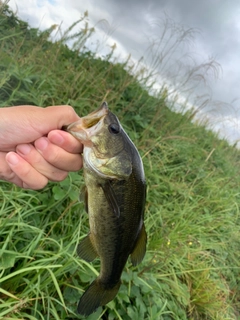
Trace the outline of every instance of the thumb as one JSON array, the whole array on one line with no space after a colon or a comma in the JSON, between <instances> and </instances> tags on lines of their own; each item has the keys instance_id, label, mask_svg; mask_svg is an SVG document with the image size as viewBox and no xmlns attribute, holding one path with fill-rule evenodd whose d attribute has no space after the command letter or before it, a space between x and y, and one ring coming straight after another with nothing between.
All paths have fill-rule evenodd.
<instances>
[{"instance_id":1,"label":"thumb","mask_svg":"<svg viewBox=\"0 0 240 320\"><path fill-rule=\"evenodd\" d=\"M0 132L0 151L10 151L15 149L16 145L24 143L30 143L56 129L61 129L63 126L79 120L79 117L71 106L64 105L56 106L52 106L44 108L33 106L26 105L20 106L0 108L0 117L1 121Z\"/></svg>"},{"instance_id":2,"label":"thumb","mask_svg":"<svg viewBox=\"0 0 240 320\"><path fill-rule=\"evenodd\" d=\"M80 119L80 118L76 113L72 107L67 105L61 105L59 106L52 106L44 108L42 108L42 117L44 118L39 117L38 122L43 121L41 126L43 131L44 132L41 133L46 134L50 131L56 129L60 129L65 125L67 125Z\"/></svg>"}]
</instances>

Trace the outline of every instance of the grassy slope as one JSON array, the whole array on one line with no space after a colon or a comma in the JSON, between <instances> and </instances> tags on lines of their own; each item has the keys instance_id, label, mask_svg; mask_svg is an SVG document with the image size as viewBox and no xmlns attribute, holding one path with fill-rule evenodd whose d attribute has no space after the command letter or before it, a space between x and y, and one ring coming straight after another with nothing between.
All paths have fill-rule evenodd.
<instances>
[{"instance_id":1,"label":"grassy slope","mask_svg":"<svg viewBox=\"0 0 240 320\"><path fill-rule=\"evenodd\" d=\"M107 61L102 61L83 51L73 52L60 42L53 44L47 41L48 33L39 34L38 30L29 29L26 23L19 20L9 12L0 14L0 107L22 104L42 105L72 104L80 115L84 115L98 106L106 98L110 107L118 116L140 151L144 162L148 184L148 195L146 211L146 225L149 237L148 251L143 263L137 269L127 265L122 277L123 283L117 298L88 319L180 319L238 319L240 307L239 284L240 253L239 232L239 152L216 138L213 134L190 122L190 115L183 116L172 112L166 108L164 95L157 99L149 96L139 85L137 81L124 70L121 64L114 65ZM83 209L83 205L77 202L79 188L83 182L81 173L70 174L67 180L57 184L50 184L40 192L21 190L5 182L0 183L0 200L2 204L0 211L0 319L77 319L76 304L85 287L95 278L99 267L99 261L89 264L77 258L75 251L78 240L88 232L88 218Z\"/></svg>"}]
</instances>

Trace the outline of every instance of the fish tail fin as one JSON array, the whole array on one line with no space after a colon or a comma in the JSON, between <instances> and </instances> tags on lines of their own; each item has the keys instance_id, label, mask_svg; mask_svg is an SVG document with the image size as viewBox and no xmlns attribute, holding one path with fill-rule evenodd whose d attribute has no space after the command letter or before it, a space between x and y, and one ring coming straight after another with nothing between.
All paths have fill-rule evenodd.
<instances>
[{"instance_id":1,"label":"fish tail fin","mask_svg":"<svg viewBox=\"0 0 240 320\"><path fill-rule=\"evenodd\" d=\"M120 280L115 286L111 288L107 288L101 282L97 277L97 279L93 281L86 291L85 291L80 300L77 309L78 313L82 315L87 316L96 311L97 308L106 304L112 300L113 300L117 293L121 284Z\"/></svg>"}]
</instances>

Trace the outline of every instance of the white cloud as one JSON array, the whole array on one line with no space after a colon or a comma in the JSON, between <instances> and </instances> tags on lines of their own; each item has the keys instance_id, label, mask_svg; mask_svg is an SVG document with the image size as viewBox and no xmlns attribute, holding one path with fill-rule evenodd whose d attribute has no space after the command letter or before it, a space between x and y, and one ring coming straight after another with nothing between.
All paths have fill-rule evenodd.
<instances>
[{"instance_id":1,"label":"white cloud","mask_svg":"<svg viewBox=\"0 0 240 320\"><path fill-rule=\"evenodd\" d=\"M9 5L14 11L16 11L20 18L28 22L31 27L38 28L41 30L45 30L55 24L61 27L62 32L71 26L72 24L83 16L85 11L91 12L91 16L89 19L89 27L94 27L96 31L95 32L88 43L89 48L95 50L97 49L100 54L104 55L110 53L110 47L116 44L117 52L120 56L126 57L128 53L127 51L120 42L112 37L111 32L111 27L106 23L99 21L103 19L110 20L110 16L106 11L100 10L96 10L96 6L90 2L79 0L81 1L65 0L51 1L45 0L10 0ZM80 27L79 25L71 32L79 31ZM97 15L93 13L97 11ZM85 27L83 23L81 27Z\"/></svg>"}]
</instances>

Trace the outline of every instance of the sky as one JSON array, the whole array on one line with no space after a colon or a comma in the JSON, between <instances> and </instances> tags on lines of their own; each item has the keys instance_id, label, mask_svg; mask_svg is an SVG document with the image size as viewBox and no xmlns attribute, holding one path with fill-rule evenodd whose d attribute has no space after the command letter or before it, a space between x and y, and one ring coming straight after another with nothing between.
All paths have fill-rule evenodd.
<instances>
[{"instance_id":1,"label":"sky","mask_svg":"<svg viewBox=\"0 0 240 320\"><path fill-rule=\"evenodd\" d=\"M225 137L232 143L240 141L240 4L240 0L205 0L201 1L183 0L80 0L10 0L8 4L22 20L26 21L32 26L43 30L55 24L60 25L63 31L81 17L87 10L89 25L94 27L96 31L91 39L87 44L90 49L97 50L103 55L108 53L113 45L116 44L116 54L125 59L130 53L132 61L136 63L141 58L141 64L154 73L157 82L156 90L166 84L172 93L183 104L187 98L188 106L194 105L198 110L198 118L207 119L214 130L219 132L220 137Z\"/></svg>"}]
</instances>

